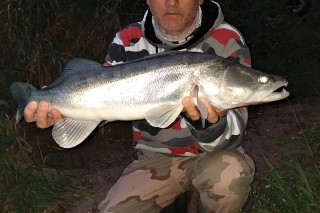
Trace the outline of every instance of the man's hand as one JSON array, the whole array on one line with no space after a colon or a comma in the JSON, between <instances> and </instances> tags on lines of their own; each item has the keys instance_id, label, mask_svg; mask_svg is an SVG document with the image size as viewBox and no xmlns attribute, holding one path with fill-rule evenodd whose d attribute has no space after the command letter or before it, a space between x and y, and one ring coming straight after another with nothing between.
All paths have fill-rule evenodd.
<instances>
[{"instance_id":1,"label":"man's hand","mask_svg":"<svg viewBox=\"0 0 320 213\"><path fill-rule=\"evenodd\" d=\"M196 107L191 97L184 97L183 100L184 109L187 114L191 120L195 121L200 119L201 115L199 111ZM226 114L226 110L220 110L216 109L209 104L207 100L203 99L205 100L201 100L205 105L207 107L208 113L207 121L210 123L214 124L214 123L218 122L219 118L220 117L224 116Z\"/></svg>"},{"instance_id":2,"label":"man's hand","mask_svg":"<svg viewBox=\"0 0 320 213\"><path fill-rule=\"evenodd\" d=\"M62 119L62 116L59 110L54 108L49 111L49 103L45 101L41 101L40 103L33 101L32 101L25 107L24 112L24 117L27 123L28 122L33 122L35 121L38 127L41 128L46 128L51 126L58 122Z\"/></svg>"}]
</instances>

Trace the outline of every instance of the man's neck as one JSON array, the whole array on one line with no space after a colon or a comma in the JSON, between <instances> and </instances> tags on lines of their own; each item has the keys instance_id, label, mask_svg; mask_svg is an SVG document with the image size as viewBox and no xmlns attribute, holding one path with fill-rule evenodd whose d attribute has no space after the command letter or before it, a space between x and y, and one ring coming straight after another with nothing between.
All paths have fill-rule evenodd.
<instances>
[{"instance_id":1,"label":"man's neck","mask_svg":"<svg viewBox=\"0 0 320 213\"><path fill-rule=\"evenodd\" d=\"M200 6L195 16L193 23L185 31L178 35L171 35L163 30L153 17L152 21L155 31L156 36L161 40L163 41L163 40L171 42L175 42L182 41L186 39L199 27L201 23L201 19L202 13Z\"/></svg>"}]
</instances>

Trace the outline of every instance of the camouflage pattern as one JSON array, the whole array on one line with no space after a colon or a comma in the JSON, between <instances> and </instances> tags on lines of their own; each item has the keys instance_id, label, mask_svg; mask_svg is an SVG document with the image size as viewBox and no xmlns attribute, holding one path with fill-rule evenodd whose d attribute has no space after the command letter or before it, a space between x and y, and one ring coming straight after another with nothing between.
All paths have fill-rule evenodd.
<instances>
[{"instance_id":1,"label":"camouflage pattern","mask_svg":"<svg viewBox=\"0 0 320 213\"><path fill-rule=\"evenodd\" d=\"M163 155L152 158L148 158L141 152L139 152L139 158L130 165L124 172L122 176L109 192L105 200L99 205L99 213L137 213L156 213L161 211L161 209L173 202L177 196L188 190L196 189L200 194L202 205L207 212L233 213L240 209L245 202L251 189L250 185L253 179L254 169L254 165L250 157L244 153L243 148L223 150L209 153L205 153L197 157L171 157Z\"/></svg>"},{"instance_id":2,"label":"camouflage pattern","mask_svg":"<svg viewBox=\"0 0 320 213\"><path fill-rule=\"evenodd\" d=\"M139 150L139 159L131 164L108 194L106 198L100 205L100 212L144 212L149 213L158 212L164 207L173 202L176 197L194 186L200 193L203 205L207 212L233 212L241 207L247 198L254 171L254 165L250 157L244 154L241 145L245 137L245 128L248 117L247 109L243 107L229 110L217 123L208 125L204 128L199 128L196 122L189 120L183 112L173 124L166 128L162 129L150 126L145 120L133 121L133 136L135 143L135 148ZM162 43L155 35L151 21L152 17L150 10L147 11L142 21L129 25L117 33L113 41L109 46L105 66L111 65L140 58L155 53L173 50L184 50L208 53L224 57L247 66L251 66L251 60L249 51L242 36L238 30L224 21L219 4L211 0L205 0L201 8L203 17L200 26L189 41L178 47Z\"/></svg>"}]
</instances>

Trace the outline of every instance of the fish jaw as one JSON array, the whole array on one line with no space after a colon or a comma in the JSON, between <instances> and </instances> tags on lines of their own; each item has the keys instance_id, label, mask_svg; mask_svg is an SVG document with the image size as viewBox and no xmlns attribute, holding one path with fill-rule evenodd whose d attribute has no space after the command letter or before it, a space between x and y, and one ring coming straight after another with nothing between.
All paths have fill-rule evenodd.
<instances>
[{"instance_id":1,"label":"fish jaw","mask_svg":"<svg viewBox=\"0 0 320 213\"><path fill-rule=\"evenodd\" d=\"M284 81L274 84L274 86L270 87L270 90L266 91L258 90L251 99L250 102L254 103L254 102L258 103L262 103L275 101L280 100L286 98L291 94L283 88L281 92L275 91L283 87L287 87L288 83L285 79Z\"/></svg>"},{"instance_id":2,"label":"fish jaw","mask_svg":"<svg viewBox=\"0 0 320 213\"><path fill-rule=\"evenodd\" d=\"M279 84L279 87L274 87L274 90L271 90L267 94L266 91L261 90L256 92L252 98L248 100L240 100L228 102L228 101L224 104L223 104L221 108L227 109L230 108L241 107L253 105L257 105L270 102L281 100L286 98L291 94L283 88L281 92L276 91L274 91L279 89L279 88L287 86L287 83L282 83L284 84Z\"/></svg>"}]
</instances>

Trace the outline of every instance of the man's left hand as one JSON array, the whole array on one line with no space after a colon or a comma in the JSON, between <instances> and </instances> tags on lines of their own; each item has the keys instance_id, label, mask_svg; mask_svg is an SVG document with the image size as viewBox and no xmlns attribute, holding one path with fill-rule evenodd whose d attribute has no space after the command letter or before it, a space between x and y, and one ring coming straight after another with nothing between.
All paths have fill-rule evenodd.
<instances>
[{"instance_id":1,"label":"man's left hand","mask_svg":"<svg viewBox=\"0 0 320 213\"><path fill-rule=\"evenodd\" d=\"M192 97L188 96L183 98L184 111L185 111L190 119L194 121L199 120L201 117L201 115L199 111L195 105L193 101ZM207 100L203 99L204 100L201 100L205 105L207 108L208 112L208 116L206 120L210 123L214 124L214 123L218 122L219 118L225 115L227 111L225 110L220 110L215 108L211 105L209 104Z\"/></svg>"}]
</instances>

